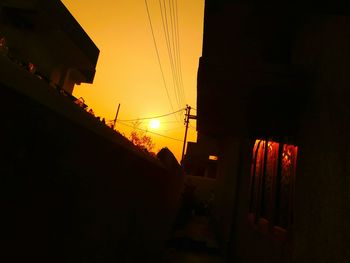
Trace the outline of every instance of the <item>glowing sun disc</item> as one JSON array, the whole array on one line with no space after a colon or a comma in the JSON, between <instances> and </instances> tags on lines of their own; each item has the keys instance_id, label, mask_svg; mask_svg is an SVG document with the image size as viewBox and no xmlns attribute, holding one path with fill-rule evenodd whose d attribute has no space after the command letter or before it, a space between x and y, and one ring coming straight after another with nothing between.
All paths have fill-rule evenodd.
<instances>
[{"instance_id":1,"label":"glowing sun disc","mask_svg":"<svg viewBox=\"0 0 350 263\"><path fill-rule=\"evenodd\" d=\"M160 125L160 121L155 119L154 119L152 120L151 120L149 124L150 128L155 129L159 129Z\"/></svg>"}]
</instances>

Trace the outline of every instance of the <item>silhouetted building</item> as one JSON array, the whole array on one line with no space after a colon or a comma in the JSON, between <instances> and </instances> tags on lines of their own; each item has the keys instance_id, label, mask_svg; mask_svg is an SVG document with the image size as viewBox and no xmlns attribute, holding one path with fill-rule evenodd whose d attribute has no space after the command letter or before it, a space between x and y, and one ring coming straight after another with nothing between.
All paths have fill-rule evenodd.
<instances>
[{"instance_id":1,"label":"silhouetted building","mask_svg":"<svg viewBox=\"0 0 350 263\"><path fill-rule=\"evenodd\" d=\"M216 175L217 165L217 152L214 150L210 151L204 144L198 142L196 143L192 142L188 142L187 145L186 154L184 160L184 168L187 175L205 178L215 179Z\"/></svg>"},{"instance_id":2,"label":"silhouetted building","mask_svg":"<svg viewBox=\"0 0 350 263\"><path fill-rule=\"evenodd\" d=\"M312 1L250 1L206 0L205 11L203 52L200 62L198 74L197 123L198 132L214 138L219 142L217 185L214 213L221 238L231 262L349 262L350 254L347 245L350 241L349 212L350 161L348 135L350 131L350 91L350 9L341 1L328 1L324 3Z\"/></svg>"},{"instance_id":3,"label":"silhouetted building","mask_svg":"<svg viewBox=\"0 0 350 263\"><path fill-rule=\"evenodd\" d=\"M7 47L6 56L13 62L24 68L58 88L62 89L69 94L71 94L75 84L86 83L92 83L95 73L95 68L99 53L98 49L78 23L60 1L54 0L2 0L0 4L1 11L0 16L0 35L3 45Z\"/></svg>"},{"instance_id":4,"label":"silhouetted building","mask_svg":"<svg viewBox=\"0 0 350 263\"><path fill-rule=\"evenodd\" d=\"M194 196L197 204L199 205L204 203L208 201L214 193L216 188L216 180L218 165L218 148L216 144L216 141L200 135L197 140L197 142L187 142L186 154L184 158L183 164L185 173L185 183L192 183L195 187Z\"/></svg>"},{"instance_id":5,"label":"silhouetted building","mask_svg":"<svg viewBox=\"0 0 350 263\"><path fill-rule=\"evenodd\" d=\"M177 175L182 176L183 172L183 170L173 153L166 147L161 148L159 151L156 155L157 159L159 159L165 167L177 174Z\"/></svg>"},{"instance_id":6,"label":"silhouetted building","mask_svg":"<svg viewBox=\"0 0 350 263\"><path fill-rule=\"evenodd\" d=\"M0 134L1 141L0 160L0 262L101 262L160 262L165 241L169 236L180 202L183 177L176 174L158 160L135 146L126 138L106 125L91 109L87 112L83 98L75 99L71 93L75 84L93 82L99 50L59 0L0 0L0 111L2 115Z\"/></svg>"}]
</instances>

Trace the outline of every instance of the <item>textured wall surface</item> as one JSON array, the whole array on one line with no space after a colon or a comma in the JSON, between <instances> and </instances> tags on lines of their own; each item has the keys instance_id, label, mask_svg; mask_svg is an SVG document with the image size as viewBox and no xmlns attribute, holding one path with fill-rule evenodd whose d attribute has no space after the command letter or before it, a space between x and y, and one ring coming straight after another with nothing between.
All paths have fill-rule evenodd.
<instances>
[{"instance_id":1,"label":"textured wall surface","mask_svg":"<svg viewBox=\"0 0 350 263\"><path fill-rule=\"evenodd\" d=\"M43 262L157 262L164 243L167 238L178 207L183 177L168 171L159 161L148 157L130 144L126 140L73 103L67 101L58 94L41 95L49 103L51 95L56 100L58 108L49 108L3 85L0 88L1 99L0 110L2 114L0 152L0 204L1 214L0 235L1 245L0 262L20 262L24 261ZM40 93L40 88L33 85L33 93ZM59 113L60 99L64 114ZM70 119L66 118L71 110Z\"/></svg>"}]
</instances>

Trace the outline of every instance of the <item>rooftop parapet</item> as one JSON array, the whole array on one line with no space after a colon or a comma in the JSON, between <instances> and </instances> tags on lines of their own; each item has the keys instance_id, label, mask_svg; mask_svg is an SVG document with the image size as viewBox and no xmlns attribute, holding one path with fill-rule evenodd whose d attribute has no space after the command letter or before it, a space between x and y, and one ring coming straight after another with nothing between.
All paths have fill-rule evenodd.
<instances>
[{"instance_id":1,"label":"rooftop parapet","mask_svg":"<svg viewBox=\"0 0 350 263\"><path fill-rule=\"evenodd\" d=\"M94 78L96 66L99 54L99 50L87 34L62 3L58 0L4 0L0 2L0 37L5 37L9 50L9 54L21 60L25 63L31 63L49 80L71 93L75 84L86 83L92 83Z\"/></svg>"}]
</instances>

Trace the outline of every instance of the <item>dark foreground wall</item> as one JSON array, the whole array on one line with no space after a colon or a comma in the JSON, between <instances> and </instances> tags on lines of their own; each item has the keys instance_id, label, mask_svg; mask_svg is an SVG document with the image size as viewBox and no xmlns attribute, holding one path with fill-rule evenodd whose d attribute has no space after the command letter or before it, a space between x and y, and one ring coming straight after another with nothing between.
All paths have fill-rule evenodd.
<instances>
[{"instance_id":1,"label":"dark foreground wall","mask_svg":"<svg viewBox=\"0 0 350 263\"><path fill-rule=\"evenodd\" d=\"M1 243L0 262L157 262L164 242L167 237L177 209L182 180L179 175L171 174L157 161L150 158L139 152L120 136L77 106L67 101L54 91L44 91L46 103L52 101L53 105L62 102L62 107L66 107L64 115L39 103L33 99L22 95L7 85L0 85L1 136L0 147L0 208L1 212L0 237ZM41 92L40 85L33 92Z\"/></svg>"},{"instance_id":2,"label":"dark foreground wall","mask_svg":"<svg viewBox=\"0 0 350 263\"><path fill-rule=\"evenodd\" d=\"M240 262L299 263L314 262L323 263L334 262L341 263L350 262L350 227L349 223L350 215L350 146L349 142L350 126L350 89L350 51L350 18L346 16L324 15L313 15L309 14L293 38L293 46L291 50L291 65L300 68L309 80L304 92L292 103L286 103L285 97L280 97L279 101L294 110L301 110L295 125L296 129L293 140L298 149L295 177L291 184L292 189L289 195L290 213L290 225L281 232L274 217L265 217L260 209L255 223L250 216L252 196L259 196L259 191L250 191L254 140L260 137L240 136L220 137L222 144L222 152L219 157L220 165L217 180L218 192L222 194L216 198L216 213L224 238L228 237L228 254L233 258L228 262ZM270 199L277 191L267 198L273 206L282 199ZM231 87L223 85L220 93L227 95L223 87ZM306 101L304 109L299 101ZM269 103L264 108L273 109ZM284 119L293 124L288 116ZM265 120L270 119L270 115L266 115ZM281 133L282 139L287 133ZM287 90L283 85L280 90ZM248 103L245 99L240 103ZM272 129L266 129L270 134ZM225 72L230 73L229 67ZM224 104L220 99L219 103Z\"/></svg>"}]
</instances>

